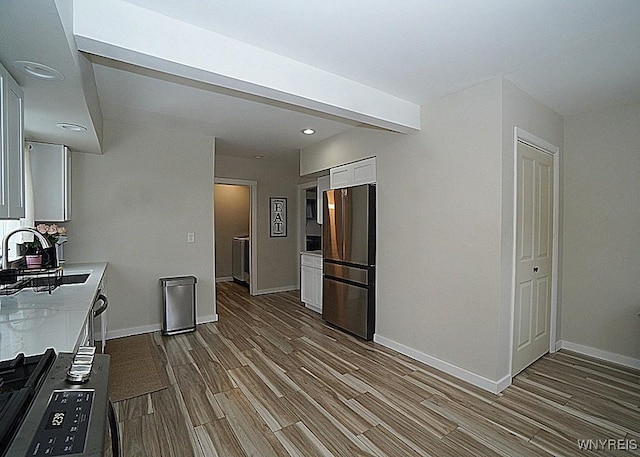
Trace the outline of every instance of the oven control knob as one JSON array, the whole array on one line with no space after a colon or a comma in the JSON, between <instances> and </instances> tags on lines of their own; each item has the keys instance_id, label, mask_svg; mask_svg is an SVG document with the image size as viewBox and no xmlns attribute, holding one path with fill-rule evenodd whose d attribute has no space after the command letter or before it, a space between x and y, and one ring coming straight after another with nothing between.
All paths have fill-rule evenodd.
<instances>
[{"instance_id":1,"label":"oven control knob","mask_svg":"<svg viewBox=\"0 0 640 457\"><path fill-rule=\"evenodd\" d=\"M72 364L67 372L67 380L71 383L84 383L88 381L90 377L92 365L82 364L78 364L72 363Z\"/></svg>"},{"instance_id":2,"label":"oven control knob","mask_svg":"<svg viewBox=\"0 0 640 457\"><path fill-rule=\"evenodd\" d=\"M73 383L84 383L89 380L94 359L95 347L83 346L78 349L75 355L66 377L68 382Z\"/></svg>"},{"instance_id":3,"label":"oven control knob","mask_svg":"<svg viewBox=\"0 0 640 457\"><path fill-rule=\"evenodd\" d=\"M91 356L95 355L96 348L93 346L81 346L77 349L76 356L83 355L87 355Z\"/></svg>"}]
</instances>

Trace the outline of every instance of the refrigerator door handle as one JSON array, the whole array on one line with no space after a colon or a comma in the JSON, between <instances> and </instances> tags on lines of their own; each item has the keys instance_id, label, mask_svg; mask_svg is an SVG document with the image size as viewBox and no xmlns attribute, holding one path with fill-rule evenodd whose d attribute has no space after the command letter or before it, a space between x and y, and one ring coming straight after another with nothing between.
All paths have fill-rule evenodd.
<instances>
[{"instance_id":1,"label":"refrigerator door handle","mask_svg":"<svg viewBox=\"0 0 640 457\"><path fill-rule=\"evenodd\" d=\"M342 220L341 218L342 223L340 229L342 240L342 251L340 257L340 259L344 260L347 252L346 221L346 204L348 200L348 189L344 187L341 191L341 210Z\"/></svg>"}]
</instances>

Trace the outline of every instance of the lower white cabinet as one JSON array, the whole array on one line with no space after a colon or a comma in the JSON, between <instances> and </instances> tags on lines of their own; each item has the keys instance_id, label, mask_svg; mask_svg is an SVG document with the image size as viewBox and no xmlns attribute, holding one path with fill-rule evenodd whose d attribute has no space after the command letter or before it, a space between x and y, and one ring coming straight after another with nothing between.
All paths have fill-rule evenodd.
<instances>
[{"instance_id":1,"label":"lower white cabinet","mask_svg":"<svg viewBox=\"0 0 640 457\"><path fill-rule=\"evenodd\" d=\"M322 257L318 255L301 253L301 300L305 303L305 307L322 314Z\"/></svg>"}]
</instances>

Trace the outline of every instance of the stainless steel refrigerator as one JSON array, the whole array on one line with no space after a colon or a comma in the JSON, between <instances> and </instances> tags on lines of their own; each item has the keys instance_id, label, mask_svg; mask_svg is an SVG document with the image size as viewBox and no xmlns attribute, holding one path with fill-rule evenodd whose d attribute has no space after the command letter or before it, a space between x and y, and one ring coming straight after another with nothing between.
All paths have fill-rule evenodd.
<instances>
[{"instance_id":1,"label":"stainless steel refrigerator","mask_svg":"<svg viewBox=\"0 0 640 457\"><path fill-rule=\"evenodd\" d=\"M375 186L370 185L352 187L326 191L323 196L323 236L322 240L323 254L323 298L322 315L324 320L344 330L367 340L371 340L375 329L375 247L376 243L375 232Z\"/></svg>"}]
</instances>

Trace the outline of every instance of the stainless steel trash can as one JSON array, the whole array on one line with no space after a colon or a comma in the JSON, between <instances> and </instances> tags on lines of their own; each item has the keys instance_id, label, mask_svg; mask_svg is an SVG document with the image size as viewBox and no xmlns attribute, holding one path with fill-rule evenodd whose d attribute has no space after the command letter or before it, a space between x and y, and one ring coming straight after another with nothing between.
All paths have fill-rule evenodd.
<instances>
[{"instance_id":1,"label":"stainless steel trash can","mask_svg":"<svg viewBox=\"0 0 640 457\"><path fill-rule=\"evenodd\" d=\"M197 280L195 276L184 276L180 277L174 277L160 278L162 285L164 307L163 324L162 333L165 335L171 335L188 332L196 330L195 315L196 317L196 284Z\"/></svg>"}]
</instances>

